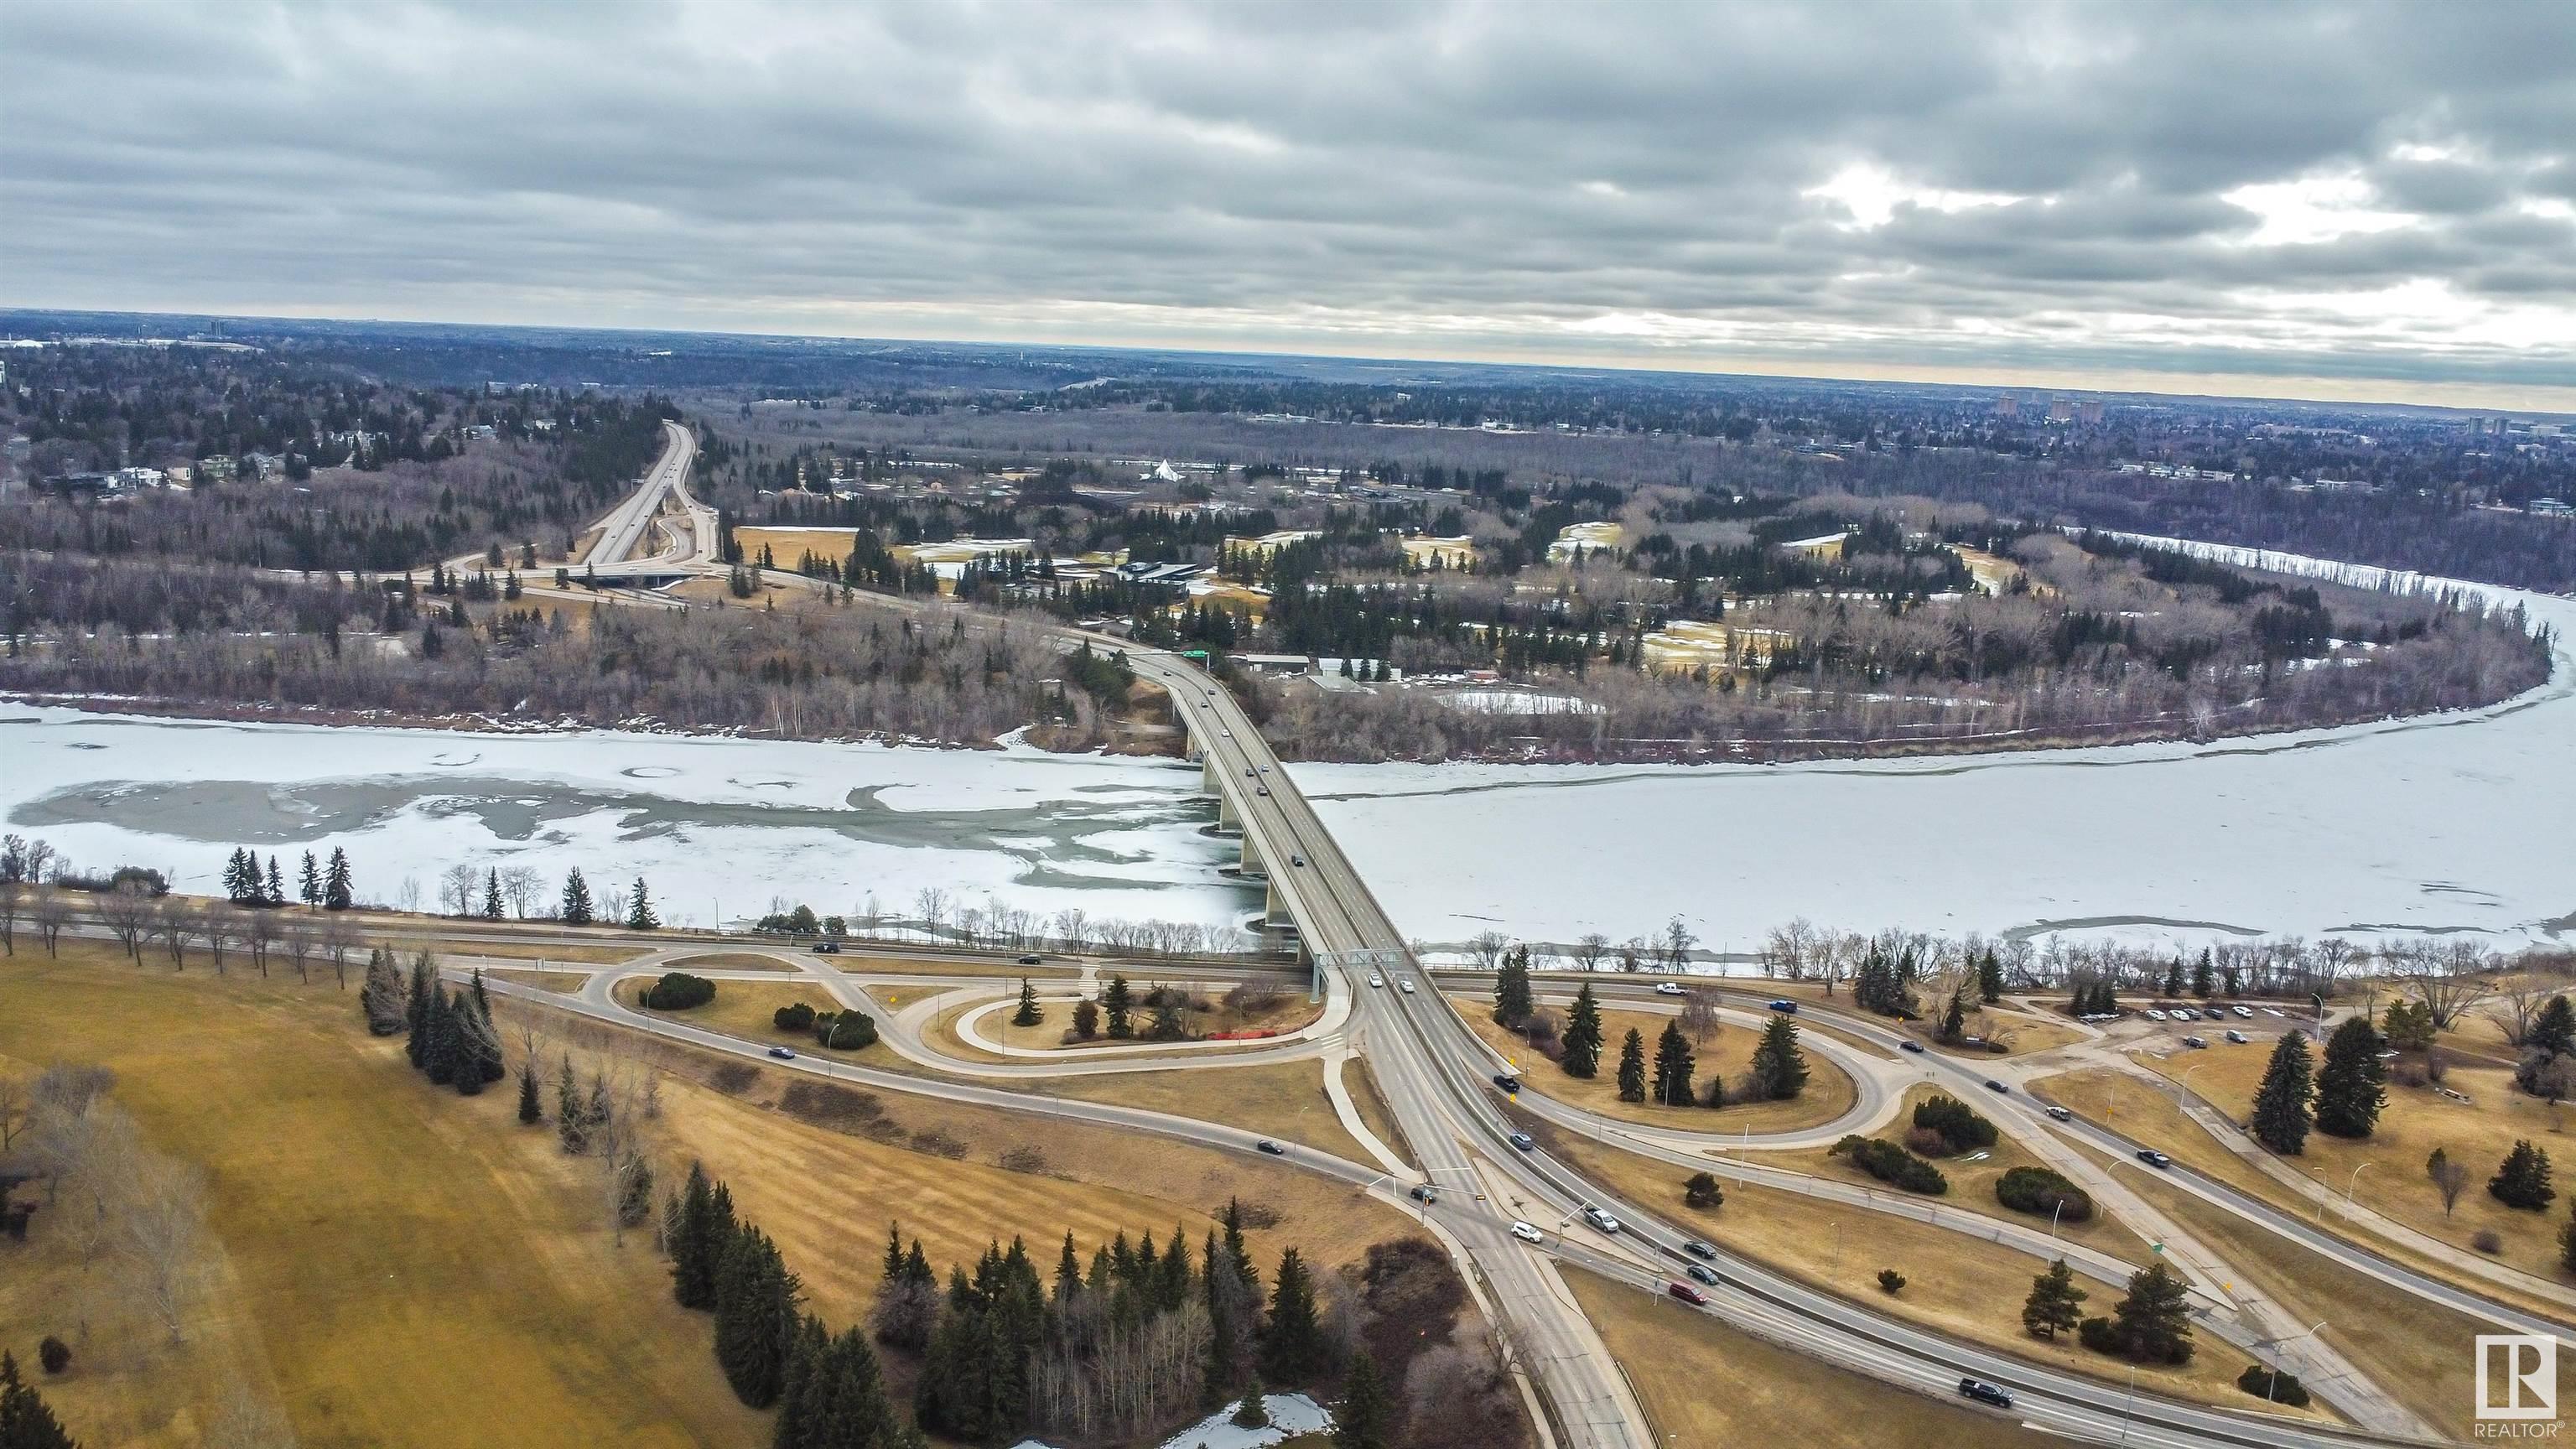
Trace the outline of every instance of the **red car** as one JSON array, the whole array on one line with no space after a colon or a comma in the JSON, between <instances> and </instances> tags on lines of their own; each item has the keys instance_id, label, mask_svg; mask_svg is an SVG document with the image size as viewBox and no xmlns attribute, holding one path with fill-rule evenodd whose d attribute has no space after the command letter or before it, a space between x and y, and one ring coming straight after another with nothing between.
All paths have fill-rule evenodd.
<instances>
[{"instance_id":1,"label":"red car","mask_svg":"<svg viewBox=\"0 0 2576 1449\"><path fill-rule=\"evenodd\" d=\"M1688 1283L1676 1281L1668 1283L1667 1291L1670 1296L1694 1305L1705 1306L1708 1302L1707 1296L1696 1287Z\"/></svg>"}]
</instances>

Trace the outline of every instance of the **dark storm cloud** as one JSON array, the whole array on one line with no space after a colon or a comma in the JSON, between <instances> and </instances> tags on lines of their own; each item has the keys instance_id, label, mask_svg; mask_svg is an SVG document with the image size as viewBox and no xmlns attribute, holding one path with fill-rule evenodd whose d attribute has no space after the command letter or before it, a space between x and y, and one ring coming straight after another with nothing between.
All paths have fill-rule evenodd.
<instances>
[{"instance_id":1,"label":"dark storm cloud","mask_svg":"<svg viewBox=\"0 0 2576 1449\"><path fill-rule=\"evenodd\" d=\"M2417 5L1222 6L246 5L15 2L0 39L0 200L10 221L0 299L19 303L1538 356L1702 366L1784 357L1812 366L2178 369L2576 385L2576 10L2563 4Z\"/></svg>"}]
</instances>

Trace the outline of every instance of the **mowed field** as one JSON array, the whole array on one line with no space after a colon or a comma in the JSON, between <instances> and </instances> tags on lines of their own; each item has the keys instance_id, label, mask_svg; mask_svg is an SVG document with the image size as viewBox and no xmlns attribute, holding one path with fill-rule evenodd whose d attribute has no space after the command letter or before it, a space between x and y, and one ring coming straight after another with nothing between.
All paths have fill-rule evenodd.
<instances>
[{"instance_id":1,"label":"mowed field","mask_svg":"<svg viewBox=\"0 0 2576 1449\"><path fill-rule=\"evenodd\" d=\"M1677 1108L1619 1101L1616 1076L1621 1045L1628 1029L1641 1033L1651 1082L1654 1046L1671 1015L1603 1008L1604 1048L1598 1076L1588 1080L1570 1077L1516 1035L1493 1021L1490 1004L1453 996L1452 1003L1477 1034L1521 1071L1525 1090L1533 1090L1604 1117L1683 1131L1773 1133L1798 1130L1831 1122L1852 1110L1857 1091L1849 1075L1811 1049L1804 1051L1810 1074L1804 1093L1792 1100L1740 1104L1714 1110ZM1729 1022L1721 1025L1705 1046L1694 1043L1697 1085L1703 1092L1714 1071L1731 1082L1746 1071L1761 1033Z\"/></svg>"},{"instance_id":2,"label":"mowed field","mask_svg":"<svg viewBox=\"0 0 2576 1449\"><path fill-rule=\"evenodd\" d=\"M735 1401L713 1364L708 1319L675 1306L649 1231L608 1232L599 1163L561 1156L550 1129L519 1127L507 1083L465 1099L408 1071L399 1040L367 1037L352 990L128 965L110 949L81 943L52 963L24 952L0 963L0 1070L23 1078L58 1060L109 1064L151 1147L207 1169L209 1229L185 1346L171 1350L133 1309L76 1292L79 1270L40 1214L0 1285L0 1342L26 1361L45 1332L76 1339L75 1369L45 1391L85 1444L189 1445L204 1441L209 1413L240 1384L280 1407L304 1445L761 1444L767 1424ZM646 1131L665 1188L696 1158L730 1184L743 1213L775 1237L827 1322L850 1323L871 1301L887 1224L898 1221L942 1267L1019 1234L1045 1257L1070 1229L1085 1253L1114 1232L1201 1235L1230 1196L1278 1225L1251 1235L1267 1260L1293 1242L1326 1267L1354 1262L1371 1243L1413 1231L1400 1213L1289 1169L1113 1132L894 1094L810 1095L816 1084L503 1000L495 1003L515 1055L523 1011L547 1030L546 1060L567 1049L587 1063L607 1052L659 1076L662 1113ZM75 1309L94 1303L89 1341L77 1342Z\"/></svg>"}]
</instances>

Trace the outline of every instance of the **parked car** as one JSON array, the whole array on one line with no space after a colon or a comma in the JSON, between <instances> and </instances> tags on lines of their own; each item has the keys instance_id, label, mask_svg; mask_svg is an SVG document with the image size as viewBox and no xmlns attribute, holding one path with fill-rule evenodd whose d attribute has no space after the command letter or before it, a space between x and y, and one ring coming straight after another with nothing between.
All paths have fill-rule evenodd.
<instances>
[{"instance_id":1,"label":"parked car","mask_svg":"<svg viewBox=\"0 0 2576 1449\"><path fill-rule=\"evenodd\" d=\"M1672 1297L1697 1306L1705 1306L1708 1301L1706 1295L1690 1283L1676 1281L1668 1283L1667 1292Z\"/></svg>"},{"instance_id":2,"label":"parked car","mask_svg":"<svg viewBox=\"0 0 2576 1449\"><path fill-rule=\"evenodd\" d=\"M824 940L815 942L809 947L810 952L817 954L838 954L841 949L840 945L837 941Z\"/></svg>"},{"instance_id":3,"label":"parked car","mask_svg":"<svg viewBox=\"0 0 2576 1449\"><path fill-rule=\"evenodd\" d=\"M2226 1020L2226 1014L2221 1008L2211 1007L2204 1010L2203 1014L2206 1019L2213 1020Z\"/></svg>"},{"instance_id":4,"label":"parked car","mask_svg":"<svg viewBox=\"0 0 2576 1449\"><path fill-rule=\"evenodd\" d=\"M1540 1229L1528 1222L1515 1220L1510 1226L1509 1230L1512 1236L1522 1241L1534 1244L1543 1242L1543 1235Z\"/></svg>"},{"instance_id":5,"label":"parked car","mask_svg":"<svg viewBox=\"0 0 2576 1449\"><path fill-rule=\"evenodd\" d=\"M2009 1094L2010 1088L1999 1080L1991 1079L1986 1079L1983 1084L1987 1089L1998 1093Z\"/></svg>"},{"instance_id":6,"label":"parked car","mask_svg":"<svg viewBox=\"0 0 2576 1449\"><path fill-rule=\"evenodd\" d=\"M1268 1139L1261 1139L1256 1142L1256 1149L1265 1154L1277 1156L1286 1156L1285 1148Z\"/></svg>"},{"instance_id":7,"label":"parked car","mask_svg":"<svg viewBox=\"0 0 2576 1449\"><path fill-rule=\"evenodd\" d=\"M1616 1235L1620 1230L1620 1223L1604 1210L1588 1204L1581 1207L1581 1216L1590 1226L1607 1235Z\"/></svg>"},{"instance_id":8,"label":"parked car","mask_svg":"<svg viewBox=\"0 0 2576 1449\"><path fill-rule=\"evenodd\" d=\"M2144 1014L2148 1019L2161 1021L2166 1019L2166 1014L2163 1010L2151 1008L2146 1010Z\"/></svg>"},{"instance_id":9,"label":"parked car","mask_svg":"<svg viewBox=\"0 0 2576 1449\"><path fill-rule=\"evenodd\" d=\"M1774 999L1767 1003L1768 1009L1785 1014L1796 1014L1799 1010L1799 1003L1786 999Z\"/></svg>"},{"instance_id":10,"label":"parked car","mask_svg":"<svg viewBox=\"0 0 2576 1449\"><path fill-rule=\"evenodd\" d=\"M1505 1073L1493 1075L1492 1080L1497 1088L1508 1093L1518 1092L1521 1084L1519 1079L1512 1074Z\"/></svg>"},{"instance_id":11,"label":"parked car","mask_svg":"<svg viewBox=\"0 0 2576 1449\"><path fill-rule=\"evenodd\" d=\"M1721 1282L1714 1270L1702 1264L1694 1263L1685 1266L1686 1273L1694 1280L1712 1286L1717 1286Z\"/></svg>"},{"instance_id":12,"label":"parked car","mask_svg":"<svg viewBox=\"0 0 2576 1449\"><path fill-rule=\"evenodd\" d=\"M2224 1033L2224 1039L2233 1044L2247 1044L2249 1039L2242 1031L2230 1029Z\"/></svg>"},{"instance_id":13,"label":"parked car","mask_svg":"<svg viewBox=\"0 0 2576 1449\"><path fill-rule=\"evenodd\" d=\"M1988 1382L1972 1378L1961 1378L1957 1392L1962 1396L1968 1397L1998 1408L2010 1408L2013 1404L2012 1396L2000 1387Z\"/></svg>"},{"instance_id":14,"label":"parked car","mask_svg":"<svg viewBox=\"0 0 2576 1449\"><path fill-rule=\"evenodd\" d=\"M2169 1169L2172 1159L2166 1154L2151 1148L2140 1148L2135 1155L2138 1160L2159 1169Z\"/></svg>"},{"instance_id":15,"label":"parked car","mask_svg":"<svg viewBox=\"0 0 2576 1449\"><path fill-rule=\"evenodd\" d=\"M1409 1196L1414 1200L1427 1205L1437 1204L1438 1198L1436 1190L1428 1185L1414 1185L1409 1192Z\"/></svg>"},{"instance_id":16,"label":"parked car","mask_svg":"<svg viewBox=\"0 0 2576 1449\"><path fill-rule=\"evenodd\" d=\"M1654 988L1655 993L1662 996L1680 997L1686 994L1685 990L1680 984L1672 982L1660 982Z\"/></svg>"},{"instance_id":17,"label":"parked car","mask_svg":"<svg viewBox=\"0 0 2576 1449\"><path fill-rule=\"evenodd\" d=\"M2061 1122L2071 1122L2072 1116L2071 1110L2063 1106L2051 1105L2044 1109L2046 1115L2053 1120Z\"/></svg>"},{"instance_id":18,"label":"parked car","mask_svg":"<svg viewBox=\"0 0 2576 1449\"><path fill-rule=\"evenodd\" d=\"M2286 1014L2277 1008L2267 1006L2262 1008L2264 1013L2276 1018L2284 1018Z\"/></svg>"},{"instance_id":19,"label":"parked car","mask_svg":"<svg viewBox=\"0 0 2576 1449\"><path fill-rule=\"evenodd\" d=\"M1510 1134L1507 1140L1515 1148L1524 1152L1532 1152L1536 1148L1535 1140L1529 1134L1521 1132L1515 1132Z\"/></svg>"},{"instance_id":20,"label":"parked car","mask_svg":"<svg viewBox=\"0 0 2576 1449\"><path fill-rule=\"evenodd\" d=\"M1714 1259L1715 1253L1713 1247L1704 1241L1696 1240L1686 1240L1683 1245L1683 1251L1693 1257L1703 1259Z\"/></svg>"},{"instance_id":21,"label":"parked car","mask_svg":"<svg viewBox=\"0 0 2576 1449\"><path fill-rule=\"evenodd\" d=\"M1908 1038L1900 1041L1900 1049L1907 1052L1920 1054L1926 1050L1918 1040Z\"/></svg>"},{"instance_id":22,"label":"parked car","mask_svg":"<svg viewBox=\"0 0 2576 1449\"><path fill-rule=\"evenodd\" d=\"M2251 1009L2239 1003L2231 1007L2231 1011L2238 1019L2251 1019L2254 1013Z\"/></svg>"},{"instance_id":23,"label":"parked car","mask_svg":"<svg viewBox=\"0 0 2576 1449\"><path fill-rule=\"evenodd\" d=\"M2185 1047L2193 1049L2206 1049L2209 1043L2203 1038L2196 1035L2189 1035L2180 1039Z\"/></svg>"},{"instance_id":24,"label":"parked car","mask_svg":"<svg viewBox=\"0 0 2576 1449\"><path fill-rule=\"evenodd\" d=\"M767 1054L772 1058L784 1061L796 1059L796 1053L791 1049L784 1047L771 1047Z\"/></svg>"}]
</instances>

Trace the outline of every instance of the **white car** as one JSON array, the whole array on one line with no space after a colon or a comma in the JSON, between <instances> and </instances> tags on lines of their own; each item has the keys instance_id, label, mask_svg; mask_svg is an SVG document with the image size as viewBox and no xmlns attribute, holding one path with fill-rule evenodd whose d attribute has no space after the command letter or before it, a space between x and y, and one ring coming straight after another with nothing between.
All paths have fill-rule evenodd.
<instances>
[{"instance_id":1,"label":"white car","mask_svg":"<svg viewBox=\"0 0 2576 1449\"><path fill-rule=\"evenodd\" d=\"M2280 1010L2276 1008L2266 1006L2262 1009L2266 1014L2276 1018L2284 1018L2285 1014Z\"/></svg>"},{"instance_id":2,"label":"white car","mask_svg":"<svg viewBox=\"0 0 2576 1449\"><path fill-rule=\"evenodd\" d=\"M2148 1019L2161 1021L2166 1019L2166 1014L2163 1010L2150 1008L2143 1013Z\"/></svg>"},{"instance_id":3,"label":"white car","mask_svg":"<svg viewBox=\"0 0 2576 1449\"><path fill-rule=\"evenodd\" d=\"M1510 1224L1510 1233L1515 1238L1528 1243L1537 1244L1543 1242L1543 1234L1539 1228L1525 1221L1516 1221Z\"/></svg>"},{"instance_id":4,"label":"white car","mask_svg":"<svg viewBox=\"0 0 2576 1449\"><path fill-rule=\"evenodd\" d=\"M2247 1007L2240 1004L2231 1008L2234 1015L2241 1019L2251 1019L2254 1013Z\"/></svg>"},{"instance_id":5,"label":"white car","mask_svg":"<svg viewBox=\"0 0 2576 1449\"><path fill-rule=\"evenodd\" d=\"M1413 994L1415 991L1415 985L1409 978L1399 983L1400 989L1407 994Z\"/></svg>"},{"instance_id":6,"label":"white car","mask_svg":"<svg viewBox=\"0 0 2576 1449\"><path fill-rule=\"evenodd\" d=\"M1615 1218L1597 1207L1586 1205L1580 1210L1584 1220L1597 1230L1608 1235L1616 1235L1620 1230L1620 1225Z\"/></svg>"},{"instance_id":7,"label":"white car","mask_svg":"<svg viewBox=\"0 0 2576 1449\"><path fill-rule=\"evenodd\" d=\"M1371 973L1367 979L1369 986L1373 988L1383 988L1385 980L1381 974Z\"/></svg>"},{"instance_id":8,"label":"white car","mask_svg":"<svg viewBox=\"0 0 2576 1449\"><path fill-rule=\"evenodd\" d=\"M1655 993L1662 996L1680 997L1686 994L1685 989L1677 983L1669 982L1657 983L1654 989Z\"/></svg>"}]
</instances>

